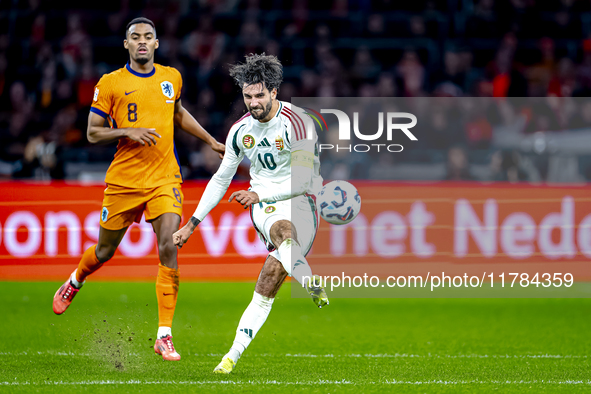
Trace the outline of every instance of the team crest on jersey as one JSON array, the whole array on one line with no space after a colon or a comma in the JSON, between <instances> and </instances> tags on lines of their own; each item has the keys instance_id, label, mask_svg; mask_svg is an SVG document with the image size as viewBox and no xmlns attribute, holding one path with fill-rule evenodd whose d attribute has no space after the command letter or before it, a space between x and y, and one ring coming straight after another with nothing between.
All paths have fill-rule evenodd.
<instances>
[{"instance_id":1,"label":"team crest on jersey","mask_svg":"<svg viewBox=\"0 0 591 394\"><path fill-rule=\"evenodd\" d=\"M266 212L268 214L273 212L277 209L273 206L269 206L265 208L265 214Z\"/></svg>"},{"instance_id":2,"label":"team crest on jersey","mask_svg":"<svg viewBox=\"0 0 591 394\"><path fill-rule=\"evenodd\" d=\"M242 141L244 146L246 149L250 149L255 145L255 141L253 137L252 136L247 134L247 135L244 136Z\"/></svg>"},{"instance_id":3,"label":"team crest on jersey","mask_svg":"<svg viewBox=\"0 0 591 394\"><path fill-rule=\"evenodd\" d=\"M282 137L281 136L277 136L275 140L276 148L280 151L282 151L283 150L285 146L284 145L284 141Z\"/></svg>"},{"instance_id":4,"label":"team crest on jersey","mask_svg":"<svg viewBox=\"0 0 591 394\"><path fill-rule=\"evenodd\" d=\"M174 97L174 90L173 85L171 82L165 81L161 83L161 86L163 94L168 98L171 99Z\"/></svg>"}]
</instances>

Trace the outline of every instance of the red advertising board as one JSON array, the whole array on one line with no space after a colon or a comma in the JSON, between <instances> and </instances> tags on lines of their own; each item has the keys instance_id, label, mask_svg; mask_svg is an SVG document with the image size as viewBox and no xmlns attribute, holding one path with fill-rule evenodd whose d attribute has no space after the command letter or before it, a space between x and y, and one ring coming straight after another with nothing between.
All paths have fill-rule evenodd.
<instances>
[{"instance_id":1,"label":"red advertising board","mask_svg":"<svg viewBox=\"0 0 591 394\"><path fill-rule=\"evenodd\" d=\"M340 275L342 271L349 275L373 274L383 277L391 275L424 275L428 272L454 275L511 272L534 274L538 272L570 272L578 282L591 280L591 186L558 186L497 183L493 184L467 183L363 183L357 184L362 200L361 214L347 226L324 226L316 238L310 262L321 273Z\"/></svg>"},{"instance_id":2,"label":"red advertising board","mask_svg":"<svg viewBox=\"0 0 591 394\"><path fill-rule=\"evenodd\" d=\"M572 272L576 280L591 280L591 190L589 186L539 186L504 184L450 183L378 183L353 181L362 198L362 213L348 226L332 226L322 221L310 258L311 265L321 272L349 269L354 274L379 270L385 275L428 271L465 272L469 270L510 268L522 272L537 270ZM48 184L8 182L0 184L0 279L61 280L75 268L82 252L96 241L104 186L57 182ZM225 198L204 221L179 254L180 275L185 279L217 280L256 279L267 252L252 227L249 215L240 205ZM92 277L99 279L142 280L155 277L158 263L156 238L149 223L133 224L123 240L115 257ZM187 182L182 186L185 198L183 223L193 213L205 186L206 182ZM247 183L234 183L227 194L246 187Z\"/></svg>"}]
</instances>

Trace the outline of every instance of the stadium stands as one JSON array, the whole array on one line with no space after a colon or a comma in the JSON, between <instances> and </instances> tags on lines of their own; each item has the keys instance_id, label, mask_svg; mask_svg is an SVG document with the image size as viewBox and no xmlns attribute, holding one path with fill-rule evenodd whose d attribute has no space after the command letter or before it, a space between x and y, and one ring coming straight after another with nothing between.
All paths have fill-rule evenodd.
<instances>
[{"instance_id":1,"label":"stadium stands","mask_svg":"<svg viewBox=\"0 0 591 394\"><path fill-rule=\"evenodd\" d=\"M114 152L114 146L93 146L85 138L86 123L93 87L101 75L122 66L128 59L122 43L126 21L141 14L156 21L160 43L156 61L179 69L184 77L183 103L210 132L221 140L243 110L239 92L227 74L227 64L237 62L247 53L264 51L278 56L285 65L285 80L279 98L328 96L437 97L542 97L524 106L494 104L496 114L469 118L465 108L452 112L432 111L422 119L420 148L405 151L366 171L368 158L342 161L330 154L322 155L323 175L327 178L352 178L422 180L452 179L523 182L585 182L591 179L591 151L587 146L591 119L591 77L591 3L584 1L421 0L404 3L387 0L334 0L322 2L265 0L189 1L126 0L82 3L69 1L47 2L32 0L0 3L0 177L12 178L101 180ZM204 178L211 172L196 140L179 133L176 143L186 179ZM464 115L463 123L457 123L457 113ZM466 168L452 170L457 163Z\"/></svg>"}]
</instances>

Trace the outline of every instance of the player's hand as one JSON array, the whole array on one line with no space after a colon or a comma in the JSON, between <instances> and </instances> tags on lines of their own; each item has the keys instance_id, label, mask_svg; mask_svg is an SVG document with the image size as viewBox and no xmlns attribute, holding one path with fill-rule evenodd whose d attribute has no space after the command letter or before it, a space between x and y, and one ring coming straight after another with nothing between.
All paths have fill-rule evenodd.
<instances>
[{"instance_id":1,"label":"player's hand","mask_svg":"<svg viewBox=\"0 0 591 394\"><path fill-rule=\"evenodd\" d=\"M237 202L238 202L244 206L244 209L248 208L251 204L255 204L260 202L258 194L254 192L243 190L232 193L229 199L229 203L235 198Z\"/></svg>"},{"instance_id":2,"label":"player's hand","mask_svg":"<svg viewBox=\"0 0 591 394\"><path fill-rule=\"evenodd\" d=\"M212 150L213 150L216 152L218 152L220 159L223 159L225 151L225 145L220 143L216 140L215 139L211 145Z\"/></svg>"},{"instance_id":3,"label":"player's hand","mask_svg":"<svg viewBox=\"0 0 591 394\"><path fill-rule=\"evenodd\" d=\"M188 240L192 234L195 228L190 221L187 224L177 231L172 235L174 245L175 245L180 249Z\"/></svg>"},{"instance_id":4,"label":"player's hand","mask_svg":"<svg viewBox=\"0 0 591 394\"><path fill-rule=\"evenodd\" d=\"M138 142L144 146L148 143L148 146L156 145L156 138L162 138L158 133L156 133L154 128L127 128L126 137L134 141Z\"/></svg>"}]
</instances>

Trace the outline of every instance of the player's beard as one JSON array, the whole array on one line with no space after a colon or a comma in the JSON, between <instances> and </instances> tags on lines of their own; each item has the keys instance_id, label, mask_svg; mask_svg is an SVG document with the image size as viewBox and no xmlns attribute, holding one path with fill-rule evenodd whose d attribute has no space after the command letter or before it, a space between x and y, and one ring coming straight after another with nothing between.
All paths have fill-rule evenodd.
<instances>
[{"instance_id":1,"label":"player's beard","mask_svg":"<svg viewBox=\"0 0 591 394\"><path fill-rule=\"evenodd\" d=\"M257 120L264 119L270 112L272 108L272 100L270 100L264 109L264 110L260 115L256 115L253 111L252 107L250 111L250 112L253 118Z\"/></svg>"},{"instance_id":2,"label":"player's beard","mask_svg":"<svg viewBox=\"0 0 591 394\"><path fill-rule=\"evenodd\" d=\"M138 57L134 60L141 65L144 65L148 63L150 59L146 56L147 57Z\"/></svg>"}]
</instances>

